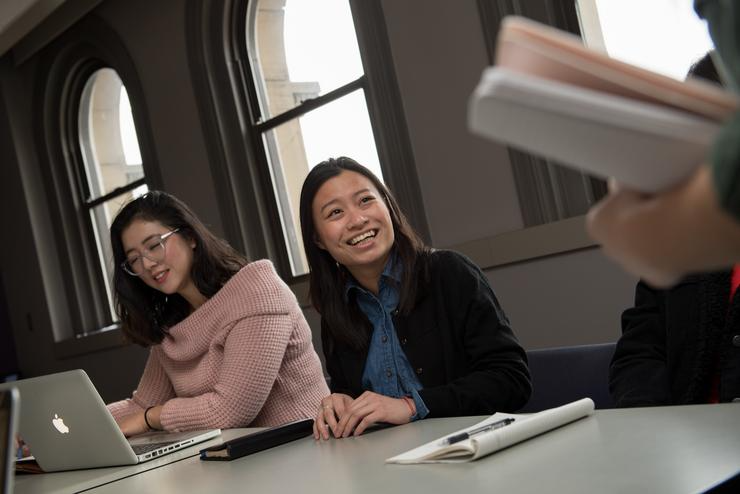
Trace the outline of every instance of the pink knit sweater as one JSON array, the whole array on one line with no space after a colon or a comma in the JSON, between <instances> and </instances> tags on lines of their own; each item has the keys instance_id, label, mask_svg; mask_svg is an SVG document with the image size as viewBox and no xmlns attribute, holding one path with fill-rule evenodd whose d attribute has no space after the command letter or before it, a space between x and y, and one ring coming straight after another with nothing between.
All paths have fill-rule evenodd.
<instances>
[{"instance_id":1,"label":"pink knit sweater","mask_svg":"<svg viewBox=\"0 0 740 494\"><path fill-rule=\"evenodd\" d=\"M139 412L149 406L162 405L161 422L166 431L179 431L197 429L271 426L302 418L313 417L322 398L329 394L318 357L313 348L310 329L292 292L278 276L270 261L263 260L248 264L235 275L208 301L169 331L170 336L152 348L140 382L132 398L110 404L108 408L116 418Z\"/></svg>"}]
</instances>

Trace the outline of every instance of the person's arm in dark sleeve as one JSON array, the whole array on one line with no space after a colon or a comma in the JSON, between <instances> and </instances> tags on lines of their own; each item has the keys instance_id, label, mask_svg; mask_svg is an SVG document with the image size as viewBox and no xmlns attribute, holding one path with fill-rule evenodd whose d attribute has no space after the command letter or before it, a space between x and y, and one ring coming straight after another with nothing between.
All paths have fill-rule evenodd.
<instances>
[{"instance_id":1,"label":"person's arm in dark sleeve","mask_svg":"<svg viewBox=\"0 0 740 494\"><path fill-rule=\"evenodd\" d=\"M622 407L661 405L671 404L670 382L666 360L667 342L664 312L664 292L650 288L643 281L636 286L635 305L622 314L622 336L618 342L610 368L610 391L616 405Z\"/></svg>"},{"instance_id":2,"label":"person's arm in dark sleeve","mask_svg":"<svg viewBox=\"0 0 740 494\"><path fill-rule=\"evenodd\" d=\"M453 253L445 253L444 273L445 299L448 314L453 314L453 330L462 341L462 347L469 364L469 373L441 386L424 388L419 393L430 412L429 417L489 414L499 411L513 412L525 405L531 394L531 383L524 350L520 346L498 301L485 276L479 268L464 256Z\"/></svg>"}]
</instances>

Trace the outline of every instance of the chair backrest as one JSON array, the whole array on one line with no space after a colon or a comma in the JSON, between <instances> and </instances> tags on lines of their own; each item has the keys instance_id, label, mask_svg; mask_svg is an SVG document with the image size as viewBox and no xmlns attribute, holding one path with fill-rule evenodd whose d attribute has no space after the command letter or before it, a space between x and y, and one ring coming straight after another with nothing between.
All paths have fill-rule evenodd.
<instances>
[{"instance_id":1,"label":"chair backrest","mask_svg":"<svg viewBox=\"0 0 740 494\"><path fill-rule=\"evenodd\" d=\"M614 353L616 343L607 343L531 350L527 352L533 387L533 392L528 404L519 411L524 413L535 412L565 404L586 397L591 398L599 409L615 407L608 390L608 378L610 362Z\"/></svg>"}]
</instances>

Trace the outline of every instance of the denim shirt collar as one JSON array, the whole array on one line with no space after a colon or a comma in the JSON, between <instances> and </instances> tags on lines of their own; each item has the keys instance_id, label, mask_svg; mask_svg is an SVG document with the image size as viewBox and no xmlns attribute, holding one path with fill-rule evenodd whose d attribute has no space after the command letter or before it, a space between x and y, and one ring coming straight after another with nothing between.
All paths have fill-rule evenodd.
<instances>
[{"instance_id":1,"label":"denim shirt collar","mask_svg":"<svg viewBox=\"0 0 740 494\"><path fill-rule=\"evenodd\" d=\"M396 251L394 247L381 275L379 286L385 278L395 281L396 286L400 286L403 268ZM349 298L350 291L354 289L364 292L369 292L362 286L350 275L345 286L345 300L346 302Z\"/></svg>"}]
</instances>

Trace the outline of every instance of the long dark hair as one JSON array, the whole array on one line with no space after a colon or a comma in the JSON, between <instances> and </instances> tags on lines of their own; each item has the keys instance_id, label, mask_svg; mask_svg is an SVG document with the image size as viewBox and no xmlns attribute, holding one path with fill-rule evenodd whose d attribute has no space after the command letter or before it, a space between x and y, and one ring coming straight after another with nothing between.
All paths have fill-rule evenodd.
<instances>
[{"instance_id":1,"label":"long dark hair","mask_svg":"<svg viewBox=\"0 0 740 494\"><path fill-rule=\"evenodd\" d=\"M237 272L248 263L246 259L223 240L212 234L207 228L185 204L170 194L160 191L151 191L146 194L127 203L117 215L112 224L110 232L114 263L115 308L122 323L124 335L131 341L146 347L160 343L168 333L168 329L188 316L191 310L189 303L178 294L167 295L145 284L140 278L126 273L121 266L126 259L121 234L134 220L157 221L171 230L178 229L178 234L195 242L192 267L190 274L198 291L209 299Z\"/></svg>"},{"instance_id":2,"label":"long dark hair","mask_svg":"<svg viewBox=\"0 0 740 494\"><path fill-rule=\"evenodd\" d=\"M320 248L316 242L318 238L312 212L312 205L315 195L324 183L345 171L355 172L369 179L382 197L389 211L395 237L394 247L403 270L400 292L399 312L406 315L413 309L416 299L419 274L424 270L424 259L429 250L408 222L394 198L385 185L369 170L349 157L337 157L321 162L310 171L303 184L300 199L300 218L303 242L310 270L310 298L313 305L323 318L331 340L343 343L358 351L368 346L371 329L369 323L355 303L346 304L344 296L346 283L351 275L327 251ZM332 348L324 348L324 352L331 352Z\"/></svg>"}]
</instances>

